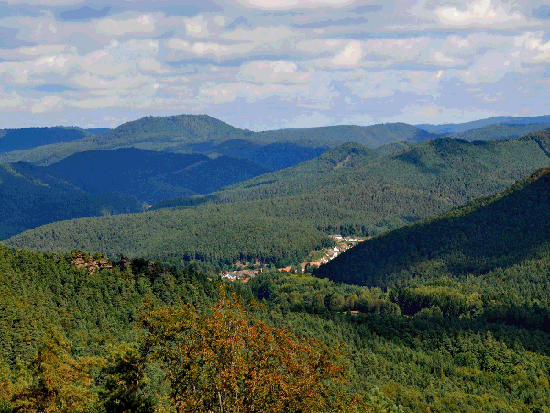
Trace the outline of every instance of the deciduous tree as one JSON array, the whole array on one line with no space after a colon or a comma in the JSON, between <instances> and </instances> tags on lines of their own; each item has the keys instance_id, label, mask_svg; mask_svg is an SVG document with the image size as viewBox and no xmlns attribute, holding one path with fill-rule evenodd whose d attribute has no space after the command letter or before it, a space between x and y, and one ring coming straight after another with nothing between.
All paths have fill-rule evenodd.
<instances>
[{"instance_id":1,"label":"deciduous tree","mask_svg":"<svg viewBox=\"0 0 550 413\"><path fill-rule=\"evenodd\" d=\"M167 373L171 387L171 398L176 412L218 412L222 413L250 412L299 412L308 413L349 410L351 405L343 406L342 398L335 389L345 373L339 362L338 351L325 345L320 341L300 339L285 330L269 327L262 322L249 317L242 304L234 297L230 300L222 290L219 301L206 314L200 314L190 305L158 307L148 302L142 309L140 325L148 330L144 347L151 360L158 362Z\"/></svg>"}]
</instances>

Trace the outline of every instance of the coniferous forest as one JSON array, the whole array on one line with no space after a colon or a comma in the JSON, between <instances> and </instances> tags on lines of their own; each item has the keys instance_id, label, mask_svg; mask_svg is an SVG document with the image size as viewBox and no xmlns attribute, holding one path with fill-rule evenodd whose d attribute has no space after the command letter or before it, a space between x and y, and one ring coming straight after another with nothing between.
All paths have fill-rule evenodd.
<instances>
[{"instance_id":1,"label":"coniferous forest","mask_svg":"<svg viewBox=\"0 0 550 413\"><path fill-rule=\"evenodd\" d=\"M110 413L115 412L477 412L550 412L550 211L550 131L496 124L490 131L504 139L471 141L398 124L366 129L342 128L357 137L349 143L332 128L251 133L205 117L176 117L164 119L146 118L94 136L76 129L63 132L83 134L72 140L63 135L49 147L31 148L20 156L35 157L34 163L4 164L1 187L4 199L13 199L13 182L26 182L29 193L50 194L68 205L74 193L86 199L91 211L80 211L82 218L38 226L6 240L0 248L0 412ZM278 271L276 267L299 264L312 252L334 247L333 234L369 237L312 272ZM247 156L232 158L215 150L238 147L237 139L254 139L254 151L283 150L293 154L291 166L265 155L257 164ZM258 264L256 276L232 282L218 275L222 269L238 263ZM137 211L96 211L109 193L112 200L131 200ZM159 136L165 148L171 145L184 127L189 141L181 139L179 151L152 152ZM21 196L1 217L11 217L13 211L34 215ZM205 153L184 153L188 145L204 145ZM150 211L137 213L140 204L158 202ZM511 137L512 129L530 132L523 137ZM481 134L486 126L481 129L451 132ZM371 142L385 132L377 146Z\"/></svg>"}]
</instances>

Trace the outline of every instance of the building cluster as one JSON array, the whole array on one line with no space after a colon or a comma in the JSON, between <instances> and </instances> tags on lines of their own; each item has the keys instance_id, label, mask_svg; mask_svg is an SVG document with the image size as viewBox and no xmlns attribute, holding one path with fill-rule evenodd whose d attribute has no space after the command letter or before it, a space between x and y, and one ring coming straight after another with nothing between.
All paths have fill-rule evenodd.
<instances>
[{"instance_id":1,"label":"building cluster","mask_svg":"<svg viewBox=\"0 0 550 413\"><path fill-rule=\"evenodd\" d=\"M248 280L249 279L254 277L261 271L255 270L236 270L238 271L227 272L221 273L220 276L230 281L235 281L239 280L243 282L247 282Z\"/></svg>"},{"instance_id":2,"label":"building cluster","mask_svg":"<svg viewBox=\"0 0 550 413\"><path fill-rule=\"evenodd\" d=\"M359 242L363 241L365 239L354 237L343 237L342 235L337 234L328 236L335 241L336 245L333 247L326 250L322 258L316 261L306 262L300 264L302 274L303 273L308 272L308 267L312 267L314 266L318 267L326 263L335 258L342 253L355 246ZM291 272L293 267L289 266L284 268L279 269L280 272ZM300 272L298 268L295 272Z\"/></svg>"},{"instance_id":3,"label":"building cluster","mask_svg":"<svg viewBox=\"0 0 550 413\"><path fill-rule=\"evenodd\" d=\"M84 259L83 253L78 253L73 257L72 261L77 267L82 268L86 268L90 274L103 269L112 269L113 266L111 262L105 258L95 259L91 258L87 260Z\"/></svg>"}]
</instances>

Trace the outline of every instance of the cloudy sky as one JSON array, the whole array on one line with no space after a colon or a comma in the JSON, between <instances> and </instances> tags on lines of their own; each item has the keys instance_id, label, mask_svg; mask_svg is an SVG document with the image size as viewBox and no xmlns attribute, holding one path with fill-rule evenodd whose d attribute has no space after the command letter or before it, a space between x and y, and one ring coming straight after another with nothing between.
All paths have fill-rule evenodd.
<instances>
[{"instance_id":1,"label":"cloudy sky","mask_svg":"<svg viewBox=\"0 0 550 413\"><path fill-rule=\"evenodd\" d=\"M498 115L533 116L550 114L546 108L550 86L550 6L547 0L206 0L113 0L109 2L70 0L0 0L0 127L71 125L86 127L110 127L145 116L165 116L179 114L208 114L236 126L256 130L348 124L368 125L382 122L433 123L460 122Z\"/></svg>"}]
</instances>

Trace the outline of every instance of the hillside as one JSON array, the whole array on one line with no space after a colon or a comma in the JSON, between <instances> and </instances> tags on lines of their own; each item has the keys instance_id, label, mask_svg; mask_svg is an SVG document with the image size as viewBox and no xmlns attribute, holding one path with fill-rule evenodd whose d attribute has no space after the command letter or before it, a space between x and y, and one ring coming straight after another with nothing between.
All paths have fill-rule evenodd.
<instances>
[{"instance_id":1,"label":"hillside","mask_svg":"<svg viewBox=\"0 0 550 413\"><path fill-rule=\"evenodd\" d=\"M533 290L538 291L538 298L547 300L549 297L539 295L548 288L547 269L550 264L550 211L548 207L550 200L550 167L539 171L502 192L495 195L474 200L464 206L450 211L436 218L429 219L388 233L362 243L319 269L317 275L339 282L386 287L400 285L421 284L443 277L460 281L467 278L470 284L493 284L493 288L504 291L511 288L521 294L534 295Z\"/></svg>"},{"instance_id":2,"label":"hillside","mask_svg":"<svg viewBox=\"0 0 550 413\"><path fill-rule=\"evenodd\" d=\"M392 301L393 296L378 289L338 284L306 276L273 273L259 276L248 283L223 283L227 295L217 307L220 279L211 279L191 268L181 271L141 259L109 263L96 253L93 257L77 251L59 255L34 253L0 247L0 329L2 336L0 343L0 405L7 413L19 405L51 407L58 398L100 413L110 412L112 405L135 406L139 401L152 408L140 410L152 412L164 396L163 408L171 399L165 396L171 389L166 359L151 351L150 341L171 354L190 339L177 331L199 317L212 317L200 346L201 351L215 343L223 352L225 339L234 340L235 325L243 313L257 325L278 329L280 340L294 334L315 346L314 338L327 347L322 360L335 357L346 373L336 390L361 397L367 411L400 411L404 413L461 411L467 413L489 412L522 413L541 411L550 403L549 375L550 341L547 331L536 327L532 322L548 320L548 310L537 303L523 325L511 325L505 314L518 309L500 297L457 292L444 298L462 299L478 311L459 317L426 312L412 317L401 316L401 307ZM35 399L33 395L47 395L50 388L61 389L55 398ZM199 362L197 374L210 378L213 371ZM499 305L500 317L487 318L495 309ZM152 326L159 326L162 334L153 336ZM186 360L176 356L172 361L179 366ZM244 309L235 302L239 296L245 304ZM349 413L351 404L346 404L341 412ZM185 308L193 308L192 316L186 316ZM283 354L292 355L295 347L291 347ZM138 321L154 321L137 327ZM254 298L261 300L263 305L254 304ZM226 358L216 357L215 361L226 362Z\"/></svg>"},{"instance_id":3,"label":"hillside","mask_svg":"<svg viewBox=\"0 0 550 413\"><path fill-rule=\"evenodd\" d=\"M131 212L138 212L142 210L141 205L132 197L125 195L112 193L96 194L89 194L69 183L58 178L50 176L32 165L24 163L17 163L13 164L0 164L0 239L4 239L21 231L56 221L89 216L97 216Z\"/></svg>"},{"instance_id":4,"label":"hillside","mask_svg":"<svg viewBox=\"0 0 550 413\"><path fill-rule=\"evenodd\" d=\"M69 142L82 139L90 136L93 134L81 128L71 127L46 127L42 128L0 129L0 153L25 150L41 146L65 142Z\"/></svg>"},{"instance_id":5,"label":"hillside","mask_svg":"<svg viewBox=\"0 0 550 413\"><path fill-rule=\"evenodd\" d=\"M87 151L74 154L56 163L43 167L35 167L40 171L67 181L90 193L118 192L136 197L139 201L153 204L174 196L184 196L209 193L228 185L239 182L269 171L250 161L221 156L213 160L201 154L179 154L127 148L109 151Z\"/></svg>"},{"instance_id":6,"label":"hillside","mask_svg":"<svg viewBox=\"0 0 550 413\"><path fill-rule=\"evenodd\" d=\"M283 196L307 197L333 206L337 204L348 210L343 217L354 211L366 211L379 217L379 222L400 219L400 225L424 217L433 215L478 197L498 191L550 162L545 152L550 146L550 132L540 132L519 139L471 143L461 140L442 138L419 144L386 156L358 144L348 143L327 152L317 158L277 172L262 175L206 196L166 200L153 207L155 208L197 205L203 203L222 203L266 199L276 199ZM373 235L368 230L361 235Z\"/></svg>"},{"instance_id":7,"label":"hillside","mask_svg":"<svg viewBox=\"0 0 550 413\"><path fill-rule=\"evenodd\" d=\"M140 256L162 260L196 259L222 266L238 261L259 261L278 264L296 262L315 247L327 242L326 234L334 234L372 236L448 210L483 195L493 194L539 168L550 164L550 160L545 152L550 146L550 131L511 140L470 143L453 139L440 139L416 145L410 149L388 157L380 157L376 152L357 144L346 144L298 166L257 177L212 194L169 201L157 205L156 210L141 214L60 222L20 234L6 241L6 245L41 250L65 250L76 248L103 252L111 257L122 253L133 257ZM158 208L162 206L186 206L186 208Z\"/></svg>"}]
</instances>

